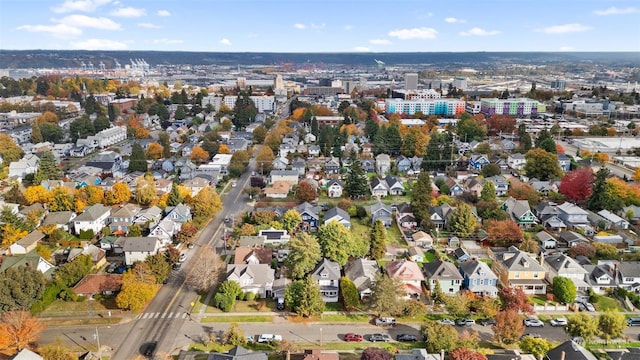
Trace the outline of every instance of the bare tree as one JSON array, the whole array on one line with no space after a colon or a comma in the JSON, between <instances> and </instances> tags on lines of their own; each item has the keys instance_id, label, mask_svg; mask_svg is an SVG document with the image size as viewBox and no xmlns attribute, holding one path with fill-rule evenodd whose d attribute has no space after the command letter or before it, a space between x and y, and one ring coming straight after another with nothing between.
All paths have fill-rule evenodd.
<instances>
[{"instance_id":1,"label":"bare tree","mask_svg":"<svg viewBox=\"0 0 640 360\"><path fill-rule=\"evenodd\" d=\"M224 263L213 247L207 245L202 247L199 251L200 255L197 260L193 269L187 279L187 285L194 290L200 292L204 292L210 290L213 286L219 282L223 269Z\"/></svg>"}]
</instances>

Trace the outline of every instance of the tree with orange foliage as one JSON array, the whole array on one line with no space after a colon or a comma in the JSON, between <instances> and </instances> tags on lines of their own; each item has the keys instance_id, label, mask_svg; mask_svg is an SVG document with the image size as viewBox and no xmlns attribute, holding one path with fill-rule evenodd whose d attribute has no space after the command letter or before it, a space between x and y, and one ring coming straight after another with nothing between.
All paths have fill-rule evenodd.
<instances>
[{"instance_id":1,"label":"tree with orange foliage","mask_svg":"<svg viewBox=\"0 0 640 360\"><path fill-rule=\"evenodd\" d=\"M7 248L19 240L25 237L28 233L28 232L8 223L4 225L3 224L1 234L2 234L1 239L1 244L3 248Z\"/></svg>"},{"instance_id":2,"label":"tree with orange foliage","mask_svg":"<svg viewBox=\"0 0 640 360\"><path fill-rule=\"evenodd\" d=\"M518 341L524 332L524 327L521 315L515 310L500 311L496 316L496 324L493 328L494 334L494 340L502 344L511 344Z\"/></svg>"},{"instance_id":3,"label":"tree with orange foliage","mask_svg":"<svg viewBox=\"0 0 640 360\"><path fill-rule=\"evenodd\" d=\"M294 121L301 121L304 119L305 115L306 112L309 111L307 108L303 107L299 107L293 111L292 116L291 116Z\"/></svg>"},{"instance_id":4,"label":"tree with orange foliage","mask_svg":"<svg viewBox=\"0 0 640 360\"><path fill-rule=\"evenodd\" d=\"M452 351L449 358L452 360L487 360L487 358L484 354L465 348L461 347Z\"/></svg>"},{"instance_id":5,"label":"tree with orange foliage","mask_svg":"<svg viewBox=\"0 0 640 360\"><path fill-rule=\"evenodd\" d=\"M602 164L606 163L610 161L610 158L608 154L599 152L594 154L593 155L592 159Z\"/></svg>"},{"instance_id":6,"label":"tree with orange foliage","mask_svg":"<svg viewBox=\"0 0 640 360\"><path fill-rule=\"evenodd\" d=\"M115 205L124 204L128 202L131 198L132 194L127 184L123 183L117 183L113 185L111 190L107 190L104 195L104 201L105 205L110 205L108 206Z\"/></svg>"},{"instance_id":7,"label":"tree with orange foliage","mask_svg":"<svg viewBox=\"0 0 640 360\"><path fill-rule=\"evenodd\" d=\"M150 131L145 128L141 127L140 128L136 128L134 133L136 138L140 139L149 138L150 136Z\"/></svg>"},{"instance_id":8,"label":"tree with orange foliage","mask_svg":"<svg viewBox=\"0 0 640 360\"><path fill-rule=\"evenodd\" d=\"M157 160L163 157L163 154L164 150L163 146L156 142L153 142L149 144L148 145L145 153L148 160L149 159Z\"/></svg>"},{"instance_id":9,"label":"tree with orange foliage","mask_svg":"<svg viewBox=\"0 0 640 360\"><path fill-rule=\"evenodd\" d=\"M532 305L527 296L521 288L517 287L502 287L499 292L499 297L502 302L502 311L515 311L519 313L533 314L534 311Z\"/></svg>"},{"instance_id":10,"label":"tree with orange foliage","mask_svg":"<svg viewBox=\"0 0 640 360\"><path fill-rule=\"evenodd\" d=\"M197 163L203 163L207 162L210 158L210 157L209 153L199 146L194 146L192 150L192 152L189 158Z\"/></svg>"},{"instance_id":11,"label":"tree with orange foliage","mask_svg":"<svg viewBox=\"0 0 640 360\"><path fill-rule=\"evenodd\" d=\"M53 112L49 111L45 111L44 113L36 118L36 124L47 123L57 124L59 120L57 115Z\"/></svg>"},{"instance_id":12,"label":"tree with orange foliage","mask_svg":"<svg viewBox=\"0 0 640 360\"><path fill-rule=\"evenodd\" d=\"M59 211L70 211L74 210L75 206L74 202L74 198L72 190L62 186L57 186L52 189L49 193L46 203L49 210L54 212Z\"/></svg>"},{"instance_id":13,"label":"tree with orange foliage","mask_svg":"<svg viewBox=\"0 0 640 360\"><path fill-rule=\"evenodd\" d=\"M490 135L496 135L500 133L510 134L515 132L516 128L516 123L515 118L507 115L493 115L486 120L488 131Z\"/></svg>"},{"instance_id":14,"label":"tree with orange foliage","mask_svg":"<svg viewBox=\"0 0 640 360\"><path fill-rule=\"evenodd\" d=\"M507 247L518 243L523 240L524 235L522 229L512 220L492 220L487 220L486 228L489 238L488 240L495 246Z\"/></svg>"},{"instance_id":15,"label":"tree with orange foliage","mask_svg":"<svg viewBox=\"0 0 640 360\"><path fill-rule=\"evenodd\" d=\"M558 154L565 154L566 151L565 150L563 146L559 144L556 143L556 149Z\"/></svg>"},{"instance_id":16,"label":"tree with orange foliage","mask_svg":"<svg viewBox=\"0 0 640 360\"><path fill-rule=\"evenodd\" d=\"M4 312L0 316L0 352L9 355L15 354L23 349L28 348L39 338L41 332L45 329L45 325L32 316L30 312L26 310L16 310Z\"/></svg>"},{"instance_id":17,"label":"tree with orange foliage","mask_svg":"<svg viewBox=\"0 0 640 360\"><path fill-rule=\"evenodd\" d=\"M226 144L222 144L219 146L218 153L221 154L230 154L230 152L229 148Z\"/></svg>"}]
</instances>

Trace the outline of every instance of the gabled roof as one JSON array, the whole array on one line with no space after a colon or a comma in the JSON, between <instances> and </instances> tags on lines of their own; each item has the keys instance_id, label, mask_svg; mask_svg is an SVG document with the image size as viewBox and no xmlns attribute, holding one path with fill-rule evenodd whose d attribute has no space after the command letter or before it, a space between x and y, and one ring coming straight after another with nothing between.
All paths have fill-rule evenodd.
<instances>
[{"instance_id":1,"label":"gabled roof","mask_svg":"<svg viewBox=\"0 0 640 360\"><path fill-rule=\"evenodd\" d=\"M295 210L299 212L298 213L302 214L305 213L315 218L319 218L319 211L318 207L314 206L308 202L304 202L296 207Z\"/></svg>"},{"instance_id":2,"label":"gabled roof","mask_svg":"<svg viewBox=\"0 0 640 360\"><path fill-rule=\"evenodd\" d=\"M153 252L156 248L158 246L159 240L157 237L126 237L124 240L123 251L128 252Z\"/></svg>"},{"instance_id":3,"label":"gabled roof","mask_svg":"<svg viewBox=\"0 0 640 360\"><path fill-rule=\"evenodd\" d=\"M337 186L344 187L339 179L332 179L328 181L327 186L328 187L330 187L334 185L339 185Z\"/></svg>"},{"instance_id":4,"label":"gabled roof","mask_svg":"<svg viewBox=\"0 0 640 360\"><path fill-rule=\"evenodd\" d=\"M513 215L514 218L519 219L528 212L532 212L531 211L528 200L517 200L510 195L504 203L504 206L508 209L509 213Z\"/></svg>"},{"instance_id":5,"label":"gabled roof","mask_svg":"<svg viewBox=\"0 0 640 360\"><path fill-rule=\"evenodd\" d=\"M597 358L590 352L583 347L573 341L569 340L548 351L546 357L547 360L597 360Z\"/></svg>"},{"instance_id":6,"label":"gabled roof","mask_svg":"<svg viewBox=\"0 0 640 360\"><path fill-rule=\"evenodd\" d=\"M260 246L243 246L235 248L234 264L246 264L248 259L253 256L253 257L257 258L260 264L270 264L273 257L273 251L271 248L267 248Z\"/></svg>"},{"instance_id":7,"label":"gabled roof","mask_svg":"<svg viewBox=\"0 0 640 360\"><path fill-rule=\"evenodd\" d=\"M348 261L344 268L345 276L353 281L359 291L363 291L370 287L375 279L377 274L380 273L380 268L375 260L363 259L353 259Z\"/></svg>"},{"instance_id":8,"label":"gabled roof","mask_svg":"<svg viewBox=\"0 0 640 360\"><path fill-rule=\"evenodd\" d=\"M394 278L398 279L402 281L424 281L424 276L417 264L411 261L405 259L401 259L386 264L387 275L388 274L390 278Z\"/></svg>"},{"instance_id":9,"label":"gabled roof","mask_svg":"<svg viewBox=\"0 0 640 360\"><path fill-rule=\"evenodd\" d=\"M557 206L557 209L567 214L574 215L582 215L587 216L588 214L589 213L580 207L572 203L568 202L564 202L563 204Z\"/></svg>"},{"instance_id":10,"label":"gabled roof","mask_svg":"<svg viewBox=\"0 0 640 360\"><path fill-rule=\"evenodd\" d=\"M619 262L618 269L622 277L640 277L640 262L636 261L632 261L628 262L627 261L623 262Z\"/></svg>"},{"instance_id":11,"label":"gabled roof","mask_svg":"<svg viewBox=\"0 0 640 360\"><path fill-rule=\"evenodd\" d=\"M338 207L335 207L330 209L325 212L324 217L325 221L326 221L333 218L334 217L338 216L347 221L350 221L350 216L347 212L342 209Z\"/></svg>"},{"instance_id":12,"label":"gabled roof","mask_svg":"<svg viewBox=\"0 0 640 360\"><path fill-rule=\"evenodd\" d=\"M45 236L43 233L38 230L34 230L21 239L17 241L17 245L18 244L26 248L35 243L36 243L44 238Z\"/></svg>"},{"instance_id":13,"label":"gabled roof","mask_svg":"<svg viewBox=\"0 0 640 360\"><path fill-rule=\"evenodd\" d=\"M247 276L252 279L252 284L263 284L272 283L275 278L275 274L274 269L271 268L270 265L264 264L227 264L227 278L234 277L240 278Z\"/></svg>"},{"instance_id":14,"label":"gabled roof","mask_svg":"<svg viewBox=\"0 0 640 360\"><path fill-rule=\"evenodd\" d=\"M546 264L552 268L557 272L568 272L574 274L587 274L586 270L572 258L564 254L556 254L552 255L545 256L544 260Z\"/></svg>"},{"instance_id":15,"label":"gabled roof","mask_svg":"<svg viewBox=\"0 0 640 360\"><path fill-rule=\"evenodd\" d=\"M423 269L425 277L431 280L462 280L463 278L459 271L453 263L446 261L436 260L429 263L423 265Z\"/></svg>"},{"instance_id":16,"label":"gabled roof","mask_svg":"<svg viewBox=\"0 0 640 360\"><path fill-rule=\"evenodd\" d=\"M376 213L381 210L385 210L384 211L389 213L390 215L392 212L392 210L390 206L386 205L379 201L379 202L376 203L370 206L371 214Z\"/></svg>"},{"instance_id":17,"label":"gabled roof","mask_svg":"<svg viewBox=\"0 0 640 360\"><path fill-rule=\"evenodd\" d=\"M85 209L85 211L74 219L74 221L94 221L96 220L105 214L110 213L110 208L106 207L101 204L95 204Z\"/></svg>"},{"instance_id":18,"label":"gabled roof","mask_svg":"<svg viewBox=\"0 0 640 360\"><path fill-rule=\"evenodd\" d=\"M71 211L61 211L59 212L51 212L47 214L43 222L43 225L48 225L52 224L57 225L63 225L67 224L75 217L75 213Z\"/></svg>"},{"instance_id":19,"label":"gabled roof","mask_svg":"<svg viewBox=\"0 0 640 360\"><path fill-rule=\"evenodd\" d=\"M472 278L493 279L497 279L497 277L486 263L476 260L472 260L461 263L459 267L462 274Z\"/></svg>"},{"instance_id":20,"label":"gabled roof","mask_svg":"<svg viewBox=\"0 0 640 360\"><path fill-rule=\"evenodd\" d=\"M499 254L498 260L510 271L532 271L545 272L545 268L542 266L533 258L527 253L520 250L514 247L510 247L507 251Z\"/></svg>"},{"instance_id":21,"label":"gabled roof","mask_svg":"<svg viewBox=\"0 0 640 360\"><path fill-rule=\"evenodd\" d=\"M311 271L312 277L317 280L322 280L326 279L333 280L339 280L341 276L340 271L340 267L338 263L329 260L325 258Z\"/></svg>"},{"instance_id":22,"label":"gabled roof","mask_svg":"<svg viewBox=\"0 0 640 360\"><path fill-rule=\"evenodd\" d=\"M96 294L108 291L116 292L121 290L122 282L122 274L89 274L83 278L73 287L73 291L77 294Z\"/></svg>"},{"instance_id":23,"label":"gabled roof","mask_svg":"<svg viewBox=\"0 0 640 360\"><path fill-rule=\"evenodd\" d=\"M137 205L129 203L119 207L111 212L110 217L115 218L132 218L138 213L141 211L141 207Z\"/></svg>"}]
</instances>

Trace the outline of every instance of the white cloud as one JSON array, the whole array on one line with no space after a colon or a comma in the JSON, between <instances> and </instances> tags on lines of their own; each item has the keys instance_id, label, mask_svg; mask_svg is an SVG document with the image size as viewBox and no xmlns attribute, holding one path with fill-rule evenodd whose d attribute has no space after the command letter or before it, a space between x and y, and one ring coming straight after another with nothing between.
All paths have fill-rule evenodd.
<instances>
[{"instance_id":1,"label":"white cloud","mask_svg":"<svg viewBox=\"0 0 640 360\"><path fill-rule=\"evenodd\" d=\"M293 25L296 29L305 29L306 27L305 25L300 23L297 23Z\"/></svg>"},{"instance_id":2,"label":"white cloud","mask_svg":"<svg viewBox=\"0 0 640 360\"><path fill-rule=\"evenodd\" d=\"M487 36L496 35L500 33L500 31L496 30L491 30L491 31L483 29L478 27L475 27L467 31L460 32L459 34L462 36Z\"/></svg>"},{"instance_id":3,"label":"white cloud","mask_svg":"<svg viewBox=\"0 0 640 360\"><path fill-rule=\"evenodd\" d=\"M405 29L393 30L387 34L392 37L396 37L401 40L414 39L435 39L438 33L435 29L424 27L419 28Z\"/></svg>"},{"instance_id":4,"label":"white cloud","mask_svg":"<svg viewBox=\"0 0 640 360\"><path fill-rule=\"evenodd\" d=\"M110 15L118 17L129 17L131 18L145 16L147 11L143 8L123 7L122 7L111 12Z\"/></svg>"},{"instance_id":5,"label":"white cloud","mask_svg":"<svg viewBox=\"0 0 640 360\"><path fill-rule=\"evenodd\" d=\"M313 29L317 30L324 29L326 25L325 23L319 24L315 24L313 23L309 26Z\"/></svg>"},{"instance_id":6,"label":"white cloud","mask_svg":"<svg viewBox=\"0 0 640 360\"><path fill-rule=\"evenodd\" d=\"M636 8L632 7L625 8L609 7L609 8L602 10L595 10L593 13L600 16L615 15L630 14L639 12L640 10Z\"/></svg>"},{"instance_id":7,"label":"white cloud","mask_svg":"<svg viewBox=\"0 0 640 360\"><path fill-rule=\"evenodd\" d=\"M127 45L125 43L112 40L104 39L98 39L92 38L84 41L72 42L71 41L70 45L73 49L90 50L123 50L127 49Z\"/></svg>"},{"instance_id":8,"label":"white cloud","mask_svg":"<svg viewBox=\"0 0 640 360\"><path fill-rule=\"evenodd\" d=\"M357 46L353 48L354 51L359 52L369 52L371 51L370 48L362 46Z\"/></svg>"},{"instance_id":9,"label":"white cloud","mask_svg":"<svg viewBox=\"0 0 640 360\"><path fill-rule=\"evenodd\" d=\"M51 20L58 23L65 24L71 26L83 28L94 28L104 30L121 30L121 25L108 18L102 17L92 17L84 15L74 14L75 15L70 15L60 19L53 19Z\"/></svg>"},{"instance_id":10,"label":"white cloud","mask_svg":"<svg viewBox=\"0 0 640 360\"><path fill-rule=\"evenodd\" d=\"M171 13L169 11L165 10L158 10L157 13L158 16L167 17L167 16L171 16Z\"/></svg>"},{"instance_id":11,"label":"white cloud","mask_svg":"<svg viewBox=\"0 0 640 360\"><path fill-rule=\"evenodd\" d=\"M137 24L139 27L153 29L158 29L162 28L161 26L151 23L139 23Z\"/></svg>"},{"instance_id":12,"label":"white cloud","mask_svg":"<svg viewBox=\"0 0 640 360\"><path fill-rule=\"evenodd\" d=\"M161 39L157 39L153 40L153 43L156 44L163 44L167 45L176 44L181 44L185 42L183 40L175 39L171 39L163 38Z\"/></svg>"},{"instance_id":13,"label":"white cloud","mask_svg":"<svg viewBox=\"0 0 640 360\"><path fill-rule=\"evenodd\" d=\"M62 4L51 8L51 10L56 13L65 13L78 11L87 12L93 12L99 7L103 5L107 4L111 2L111 0L81 0L75 1L71 0L67 0Z\"/></svg>"},{"instance_id":14,"label":"white cloud","mask_svg":"<svg viewBox=\"0 0 640 360\"><path fill-rule=\"evenodd\" d=\"M389 45L393 43L390 40L386 39L373 39L368 41L370 42L369 43L376 45Z\"/></svg>"},{"instance_id":15,"label":"white cloud","mask_svg":"<svg viewBox=\"0 0 640 360\"><path fill-rule=\"evenodd\" d=\"M567 46L562 46L558 49L561 51L573 51L574 49L573 47Z\"/></svg>"},{"instance_id":16,"label":"white cloud","mask_svg":"<svg viewBox=\"0 0 640 360\"><path fill-rule=\"evenodd\" d=\"M82 30L78 28L64 24L58 24L54 25L24 25L17 28L17 30L23 30L31 32L42 32L47 33L55 37L60 38L68 38L78 36L82 34Z\"/></svg>"},{"instance_id":17,"label":"white cloud","mask_svg":"<svg viewBox=\"0 0 640 360\"><path fill-rule=\"evenodd\" d=\"M444 20L448 23L466 23L466 20L462 19L460 19L453 17L448 17Z\"/></svg>"},{"instance_id":18,"label":"white cloud","mask_svg":"<svg viewBox=\"0 0 640 360\"><path fill-rule=\"evenodd\" d=\"M231 41L229 39L225 38L222 39L218 42L223 45L228 46L232 45Z\"/></svg>"},{"instance_id":19,"label":"white cloud","mask_svg":"<svg viewBox=\"0 0 640 360\"><path fill-rule=\"evenodd\" d=\"M539 29L535 31L550 34L558 34L576 32L581 32L586 31L591 29L591 27L584 25L576 23L569 23L571 24L555 25Z\"/></svg>"},{"instance_id":20,"label":"white cloud","mask_svg":"<svg viewBox=\"0 0 640 360\"><path fill-rule=\"evenodd\" d=\"M346 25L342 28L344 28L344 30L349 31L353 29L355 27L352 25Z\"/></svg>"}]
</instances>

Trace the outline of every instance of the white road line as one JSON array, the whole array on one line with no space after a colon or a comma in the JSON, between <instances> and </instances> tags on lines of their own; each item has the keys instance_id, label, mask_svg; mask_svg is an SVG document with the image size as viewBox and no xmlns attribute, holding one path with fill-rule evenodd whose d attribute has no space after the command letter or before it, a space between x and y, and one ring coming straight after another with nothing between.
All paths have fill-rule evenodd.
<instances>
[{"instance_id":1,"label":"white road line","mask_svg":"<svg viewBox=\"0 0 640 360\"><path fill-rule=\"evenodd\" d=\"M167 314L168 313L162 313L161 318L164 319Z\"/></svg>"},{"instance_id":2,"label":"white road line","mask_svg":"<svg viewBox=\"0 0 640 360\"><path fill-rule=\"evenodd\" d=\"M142 317L142 319L146 319L150 314L148 313L144 313Z\"/></svg>"},{"instance_id":3,"label":"white road line","mask_svg":"<svg viewBox=\"0 0 640 360\"><path fill-rule=\"evenodd\" d=\"M155 313L154 319L158 318L160 315L160 313Z\"/></svg>"},{"instance_id":4,"label":"white road line","mask_svg":"<svg viewBox=\"0 0 640 360\"><path fill-rule=\"evenodd\" d=\"M187 314L185 313L183 313L181 317L182 319L186 318Z\"/></svg>"},{"instance_id":5,"label":"white road line","mask_svg":"<svg viewBox=\"0 0 640 360\"><path fill-rule=\"evenodd\" d=\"M174 313L172 312L170 313L168 313L170 314L166 317L170 319L170 317L171 319Z\"/></svg>"}]
</instances>

